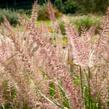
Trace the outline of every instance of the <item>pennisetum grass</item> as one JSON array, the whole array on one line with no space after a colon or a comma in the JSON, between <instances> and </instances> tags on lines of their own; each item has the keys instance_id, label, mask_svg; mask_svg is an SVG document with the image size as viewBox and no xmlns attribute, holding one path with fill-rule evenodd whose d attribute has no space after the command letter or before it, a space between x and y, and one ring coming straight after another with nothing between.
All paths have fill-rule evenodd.
<instances>
[{"instance_id":1,"label":"pennisetum grass","mask_svg":"<svg viewBox=\"0 0 109 109\"><path fill-rule=\"evenodd\" d=\"M108 12L103 23L102 29L99 34L95 34L95 27L91 27L89 30L83 29L81 37L76 30L72 25L65 23L66 33L68 40L68 45L66 50L68 50L67 60L63 58L64 53L60 42L56 41L56 46L54 46L50 38L56 36L56 40L61 40L60 35L62 35L60 31L59 25L55 17L55 16L52 4L48 1L48 10L52 24L51 29L53 30L52 33L49 31L49 27L44 24L39 25L41 26L36 26L35 22L36 22L38 11L38 7L36 1L33 7L32 14L31 18L26 22L23 17L20 17L21 26L24 30L16 29L16 30L11 26L6 18L4 18L4 22L2 25L3 30L0 35L4 39L0 39L0 81L3 80L0 84L0 108L4 109L8 109L10 105L14 109L109 109L109 95L108 91L109 89L108 85L109 81L108 78L109 74L109 69L108 62L104 60L108 59L108 51L109 53L108 44L108 32L109 30L107 25L109 17ZM3 95L3 91L9 92L9 99L6 99ZM94 40L95 36L99 36L95 42ZM14 93L14 99L11 98ZM3 86L4 90L1 90L2 88ZM103 51L103 53L100 52Z\"/></svg>"}]
</instances>

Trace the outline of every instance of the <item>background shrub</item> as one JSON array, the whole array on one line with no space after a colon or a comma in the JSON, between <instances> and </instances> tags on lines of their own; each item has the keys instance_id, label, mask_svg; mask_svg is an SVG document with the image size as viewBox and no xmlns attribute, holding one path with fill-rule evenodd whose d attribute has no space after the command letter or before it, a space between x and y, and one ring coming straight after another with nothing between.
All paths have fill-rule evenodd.
<instances>
[{"instance_id":1,"label":"background shrub","mask_svg":"<svg viewBox=\"0 0 109 109\"><path fill-rule=\"evenodd\" d=\"M47 4L45 4L39 7L38 16L38 20L49 20L49 15L47 7ZM55 15L56 19L57 18L61 16L62 14L55 8L54 7Z\"/></svg>"},{"instance_id":2,"label":"background shrub","mask_svg":"<svg viewBox=\"0 0 109 109\"><path fill-rule=\"evenodd\" d=\"M75 13L78 8L78 7L75 1L73 0L68 0L64 2L61 1L63 0L56 0L55 2L55 6L62 12L67 14L70 13Z\"/></svg>"},{"instance_id":3,"label":"background shrub","mask_svg":"<svg viewBox=\"0 0 109 109\"><path fill-rule=\"evenodd\" d=\"M42 5L47 2L45 1L47 0L38 0L38 4Z\"/></svg>"},{"instance_id":4,"label":"background shrub","mask_svg":"<svg viewBox=\"0 0 109 109\"><path fill-rule=\"evenodd\" d=\"M62 0L55 0L55 2L54 3L57 8L62 12L64 11L64 8Z\"/></svg>"},{"instance_id":5,"label":"background shrub","mask_svg":"<svg viewBox=\"0 0 109 109\"><path fill-rule=\"evenodd\" d=\"M79 13L86 13L84 14L91 13L100 13L101 14L102 13L103 14L106 10L109 4L109 0L54 0L55 2L54 3L57 8L62 12L67 14L70 13L71 13L71 14L76 12Z\"/></svg>"},{"instance_id":6,"label":"background shrub","mask_svg":"<svg viewBox=\"0 0 109 109\"><path fill-rule=\"evenodd\" d=\"M72 13L76 12L89 13L104 13L106 10L109 4L109 0L49 0L50 1L62 12L65 13ZM3 8L7 8L22 9L31 9L32 3L34 3L34 0L26 0L22 2L21 1L23 0L10 0L13 1L11 4L9 0L1 0L0 3L0 9L1 7ZM38 0L38 4L41 5L42 5L48 1L48 0Z\"/></svg>"},{"instance_id":7,"label":"background shrub","mask_svg":"<svg viewBox=\"0 0 109 109\"><path fill-rule=\"evenodd\" d=\"M75 26L78 30L79 32L83 29L82 28L88 29L92 26L96 26L96 28L99 28L100 26L100 17L96 17L92 16L88 15L90 16L84 16L78 17L74 19L71 21Z\"/></svg>"},{"instance_id":8,"label":"background shrub","mask_svg":"<svg viewBox=\"0 0 109 109\"><path fill-rule=\"evenodd\" d=\"M29 17L31 16L31 10L30 9L24 10L26 9L18 9L17 12L18 13L24 16L25 15Z\"/></svg>"},{"instance_id":9,"label":"background shrub","mask_svg":"<svg viewBox=\"0 0 109 109\"><path fill-rule=\"evenodd\" d=\"M48 20L49 18L46 5L43 5L42 7L41 5L38 13L38 20Z\"/></svg>"},{"instance_id":10,"label":"background shrub","mask_svg":"<svg viewBox=\"0 0 109 109\"><path fill-rule=\"evenodd\" d=\"M67 0L64 4L64 11L62 12L67 13L75 13L78 8L78 7L75 1L73 0Z\"/></svg>"},{"instance_id":11,"label":"background shrub","mask_svg":"<svg viewBox=\"0 0 109 109\"><path fill-rule=\"evenodd\" d=\"M2 23L5 16L7 18L11 25L12 24L14 27L17 23L18 25L18 17L16 12L12 10L2 9L0 9L0 23Z\"/></svg>"},{"instance_id":12,"label":"background shrub","mask_svg":"<svg viewBox=\"0 0 109 109\"><path fill-rule=\"evenodd\" d=\"M78 2L77 3L80 8L80 10L79 11L83 13L104 13L106 10L109 4L109 0L74 0Z\"/></svg>"}]
</instances>

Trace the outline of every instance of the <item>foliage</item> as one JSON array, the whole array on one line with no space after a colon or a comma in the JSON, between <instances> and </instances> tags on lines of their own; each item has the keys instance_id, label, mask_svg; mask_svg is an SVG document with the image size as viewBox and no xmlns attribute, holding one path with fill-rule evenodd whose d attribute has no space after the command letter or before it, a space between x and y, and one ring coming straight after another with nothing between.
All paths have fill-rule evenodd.
<instances>
[{"instance_id":1,"label":"foliage","mask_svg":"<svg viewBox=\"0 0 109 109\"><path fill-rule=\"evenodd\" d=\"M23 9L20 9L16 10L16 13L18 13L23 16L25 15L29 17L31 16L31 10L29 9L25 10Z\"/></svg>"},{"instance_id":2,"label":"foliage","mask_svg":"<svg viewBox=\"0 0 109 109\"><path fill-rule=\"evenodd\" d=\"M42 5L48 1L46 0L41 0L37 2L39 3L37 4Z\"/></svg>"},{"instance_id":3,"label":"foliage","mask_svg":"<svg viewBox=\"0 0 109 109\"><path fill-rule=\"evenodd\" d=\"M48 10L47 4L43 4L45 5L39 7L38 16L38 20L50 20ZM55 13L54 11L56 18L57 18L61 16L61 14L55 7L54 9Z\"/></svg>"},{"instance_id":4,"label":"foliage","mask_svg":"<svg viewBox=\"0 0 109 109\"><path fill-rule=\"evenodd\" d=\"M15 11L3 9L4 10L0 9L0 23L2 23L5 16L9 21L10 23L11 24L15 26L17 23L18 25L18 17L16 12Z\"/></svg>"},{"instance_id":5,"label":"foliage","mask_svg":"<svg viewBox=\"0 0 109 109\"><path fill-rule=\"evenodd\" d=\"M75 13L77 11L78 7L75 1L73 0L67 0L64 4L64 11L62 12L67 13Z\"/></svg>"},{"instance_id":6,"label":"foliage","mask_svg":"<svg viewBox=\"0 0 109 109\"><path fill-rule=\"evenodd\" d=\"M63 21L62 21L60 22L59 23L60 29L62 34L65 35L66 34L65 29L65 25Z\"/></svg>"},{"instance_id":7,"label":"foliage","mask_svg":"<svg viewBox=\"0 0 109 109\"><path fill-rule=\"evenodd\" d=\"M55 6L64 13L69 14L67 13L72 13L72 14L76 12L78 8L78 7L75 1L73 0L68 0L63 3L62 0L56 0L55 2Z\"/></svg>"},{"instance_id":8,"label":"foliage","mask_svg":"<svg viewBox=\"0 0 109 109\"><path fill-rule=\"evenodd\" d=\"M104 13L106 10L109 4L109 0L77 0L78 4L78 5L80 8L80 12L87 13Z\"/></svg>"},{"instance_id":9,"label":"foliage","mask_svg":"<svg viewBox=\"0 0 109 109\"><path fill-rule=\"evenodd\" d=\"M95 14L97 13L104 14L104 13L106 10L109 4L109 0L50 0L52 3L54 5L62 12L67 14L70 13L71 13L71 14L76 12L79 13L95 13ZM2 0L0 4L0 7L3 7L8 8L6 7L10 8L9 7L16 9L31 9L31 4L35 1L33 0L27 0L23 2L17 1L16 4L14 0L11 4L9 0ZM38 0L38 4L41 5L42 5L46 4L49 0Z\"/></svg>"},{"instance_id":10,"label":"foliage","mask_svg":"<svg viewBox=\"0 0 109 109\"><path fill-rule=\"evenodd\" d=\"M55 5L61 12L69 14L67 13L76 13L74 12L79 13L104 13L106 10L109 4L109 0L64 0L66 1L59 0L55 0L55 4L54 2Z\"/></svg>"},{"instance_id":11,"label":"foliage","mask_svg":"<svg viewBox=\"0 0 109 109\"><path fill-rule=\"evenodd\" d=\"M76 19L75 17L75 19L71 21L75 26L78 30L80 33L82 30L82 28L84 28L88 30L90 27L95 26L96 26L96 28L97 30L100 26L100 18L99 17L97 18L96 16L94 17L91 15L87 16L83 16L79 18Z\"/></svg>"},{"instance_id":12,"label":"foliage","mask_svg":"<svg viewBox=\"0 0 109 109\"><path fill-rule=\"evenodd\" d=\"M38 13L38 20L48 20L49 18L47 8L47 6L45 5L42 6L41 5Z\"/></svg>"},{"instance_id":13,"label":"foliage","mask_svg":"<svg viewBox=\"0 0 109 109\"><path fill-rule=\"evenodd\" d=\"M55 0L54 5L55 3L55 5L59 10L63 12L64 10L63 4L62 0Z\"/></svg>"}]
</instances>

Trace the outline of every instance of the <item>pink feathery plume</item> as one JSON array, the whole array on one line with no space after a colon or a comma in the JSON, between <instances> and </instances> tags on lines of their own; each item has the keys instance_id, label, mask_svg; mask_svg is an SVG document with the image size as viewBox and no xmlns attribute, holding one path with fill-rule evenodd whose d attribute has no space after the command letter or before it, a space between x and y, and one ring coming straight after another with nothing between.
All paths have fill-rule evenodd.
<instances>
[{"instance_id":1,"label":"pink feathery plume","mask_svg":"<svg viewBox=\"0 0 109 109\"><path fill-rule=\"evenodd\" d=\"M52 5L50 1L48 1L48 10L49 16L51 21L55 21L56 19L54 10Z\"/></svg>"},{"instance_id":2,"label":"pink feathery plume","mask_svg":"<svg viewBox=\"0 0 109 109\"><path fill-rule=\"evenodd\" d=\"M96 46L92 44L91 39L93 35L92 33L94 32L94 29L90 28L90 30L85 33L84 36L79 36L77 32L73 27L69 25L66 29L68 37L73 49L72 54L73 58L75 63L81 66L85 66L83 67L87 66L91 67L93 64L94 55L95 51L95 47L93 46Z\"/></svg>"}]
</instances>

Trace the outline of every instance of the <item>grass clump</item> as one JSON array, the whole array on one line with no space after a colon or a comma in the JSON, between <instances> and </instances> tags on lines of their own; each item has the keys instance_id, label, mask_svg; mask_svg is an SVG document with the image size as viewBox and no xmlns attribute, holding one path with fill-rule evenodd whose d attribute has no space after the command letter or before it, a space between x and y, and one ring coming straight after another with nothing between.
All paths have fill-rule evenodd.
<instances>
[{"instance_id":1,"label":"grass clump","mask_svg":"<svg viewBox=\"0 0 109 109\"><path fill-rule=\"evenodd\" d=\"M46 20L44 21L49 20L50 20L50 17L48 12L48 8L47 4L43 4L42 6L39 6L38 16L38 20L44 20L42 21ZM56 18L60 17L61 16L63 15L55 8L54 9L54 13Z\"/></svg>"},{"instance_id":2,"label":"grass clump","mask_svg":"<svg viewBox=\"0 0 109 109\"><path fill-rule=\"evenodd\" d=\"M87 16L81 16L76 19L73 20L75 21L72 21L74 25L75 25L78 30L79 31L83 30L81 29L84 28L88 30L90 27L95 26L98 28L99 28L100 24L100 18L95 16L89 16L91 15Z\"/></svg>"},{"instance_id":3,"label":"grass clump","mask_svg":"<svg viewBox=\"0 0 109 109\"><path fill-rule=\"evenodd\" d=\"M14 26L18 24L18 19L17 12L13 10L5 9L0 9L0 23L3 23L4 16L5 17L9 20L10 24L12 24Z\"/></svg>"}]
</instances>

